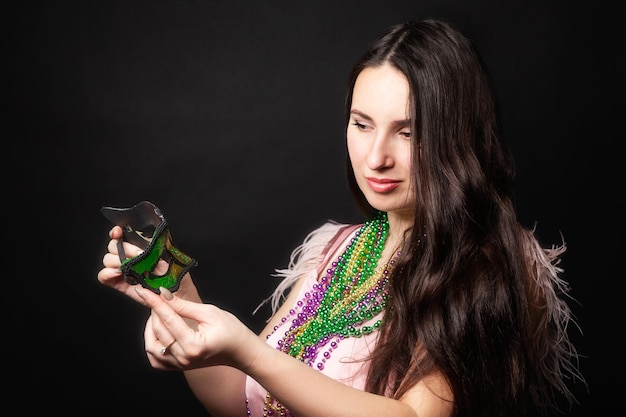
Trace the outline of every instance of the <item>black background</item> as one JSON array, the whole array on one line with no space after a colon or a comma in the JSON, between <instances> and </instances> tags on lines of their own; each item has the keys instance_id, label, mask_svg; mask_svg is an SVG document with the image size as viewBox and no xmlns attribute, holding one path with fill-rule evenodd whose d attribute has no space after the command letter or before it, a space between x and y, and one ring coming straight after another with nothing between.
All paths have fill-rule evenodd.
<instances>
[{"instance_id":1,"label":"black background","mask_svg":"<svg viewBox=\"0 0 626 417\"><path fill-rule=\"evenodd\" d=\"M176 245L200 262L193 274L204 300L231 310L254 329L259 331L268 312L251 313L278 283L270 274L287 264L290 252L310 230L330 218L342 222L361 221L345 188L343 102L347 72L366 47L390 25L413 18L437 17L450 21L476 42L493 76L502 109L505 134L515 154L518 172L517 195L520 219L529 226L537 222L538 235L549 245L565 240L569 248L561 265L578 303L572 305L582 332L572 327L572 336L582 356L580 365L589 383L589 393L581 383L572 385L581 402L567 416L590 416L617 410L617 381L622 381L623 301L618 299L624 272L619 272L623 208L623 177L616 142L624 136L618 125L623 119L623 67L617 66L623 53L622 15L603 2L462 0L432 1L78 1L22 2L4 15L8 26L7 91L8 123L4 139L5 273L3 342L8 371L8 399L24 414L32 410L112 415L206 415L179 374L152 370L143 353L144 308L96 282L110 226L99 210L101 206L128 207L144 199L154 202L166 214Z\"/></svg>"}]
</instances>

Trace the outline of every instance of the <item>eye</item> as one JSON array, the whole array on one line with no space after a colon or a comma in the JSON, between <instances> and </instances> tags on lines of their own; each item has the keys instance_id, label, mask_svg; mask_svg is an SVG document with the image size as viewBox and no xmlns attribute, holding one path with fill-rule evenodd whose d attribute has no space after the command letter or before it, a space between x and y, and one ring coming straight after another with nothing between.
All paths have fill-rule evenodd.
<instances>
[{"instance_id":1,"label":"eye","mask_svg":"<svg viewBox=\"0 0 626 417\"><path fill-rule=\"evenodd\" d=\"M351 124L357 127L357 129L361 130L365 130L369 127L368 126L356 120Z\"/></svg>"},{"instance_id":2,"label":"eye","mask_svg":"<svg viewBox=\"0 0 626 417\"><path fill-rule=\"evenodd\" d=\"M411 139L411 135L412 136L410 131L403 130L399 132L399 135L406 139Z\"/></svg>"}]
</instances>

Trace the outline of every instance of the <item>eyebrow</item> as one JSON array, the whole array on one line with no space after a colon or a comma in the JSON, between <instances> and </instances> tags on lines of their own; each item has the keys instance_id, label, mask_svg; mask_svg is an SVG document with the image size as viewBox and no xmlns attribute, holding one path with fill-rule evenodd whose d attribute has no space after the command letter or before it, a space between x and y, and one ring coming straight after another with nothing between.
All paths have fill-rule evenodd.
<instances>
[{"instance_id":1,"label":"eyebrow","mask_svg":"<svg viewBox=\"0 0 626 417\"><path fill-rule=\"evenodd\" d=\"M405 119L401 120L398 120L391 123L393 127L398 128L406 127L410 127L411 125L411 120L409 119ZM355 115L360 117L368 121L373 121L372 117L361 111L357 109L352 109L350 112L351 115Z\"/></svg>"}]
</instances>

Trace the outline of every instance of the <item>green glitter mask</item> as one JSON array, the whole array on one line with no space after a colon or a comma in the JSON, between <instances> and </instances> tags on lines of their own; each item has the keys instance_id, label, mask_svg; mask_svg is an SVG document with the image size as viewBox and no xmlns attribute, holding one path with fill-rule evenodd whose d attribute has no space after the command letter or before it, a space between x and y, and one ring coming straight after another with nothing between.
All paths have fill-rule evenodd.
<instances>
[{"instance_id":1,"label":"green glitter mask","mask_svg":"<svg viewBox=\"0 0 626 417\"><path fill-rule=\"evenodd\" d=\"M173 292L178 289L182 278L189 270L197 265L197 261L188 256L173 245L171 235L165 218L159 209L152 203L148 201L143 201L132 207L126 208L102 207L101 212L111 222L123 228L124 236L118 243L118 251L121 262L121 269L127 282L133 285L138 284L158 294L161 286ZM142 253L134 257L127 258L123 246L123 241L127 241L143 249ZM154 270L160 259L168 264L168 270L162 275L155 275Z\"/></svg>"}]
</instances>

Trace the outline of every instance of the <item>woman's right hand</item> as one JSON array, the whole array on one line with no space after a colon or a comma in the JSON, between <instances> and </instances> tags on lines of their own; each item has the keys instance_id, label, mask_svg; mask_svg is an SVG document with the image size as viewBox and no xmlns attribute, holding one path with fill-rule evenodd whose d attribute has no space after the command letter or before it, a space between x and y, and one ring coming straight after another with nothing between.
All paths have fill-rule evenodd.
<instances>
[{"instance_id":1,"label":"woman's right hand","mask_svg":"<svg viewBox=\"0 0 626 417\"><path fill-rule=\"evenodd\" d=\"M103 258L103 268L99 271L97 275L99 282L126 295L137 302L144 304L144 302L138 295L134 288L136 286L127 283L121 270L121 261L119 257L118 246L118 242L123 236L123 229L119 226L114 226L109 232L110 240L107 247L108 251ZM189 273L182 278L177 294L179 298L185 299L190 301L201 302L199 295ZM142 249L134 245L123 241L124 251L128 257L133 257L142 253ZM167 271L168 265L165 261L161 260L154 271L157 274L162 274Z\"/></svg>"}]
</instances>

